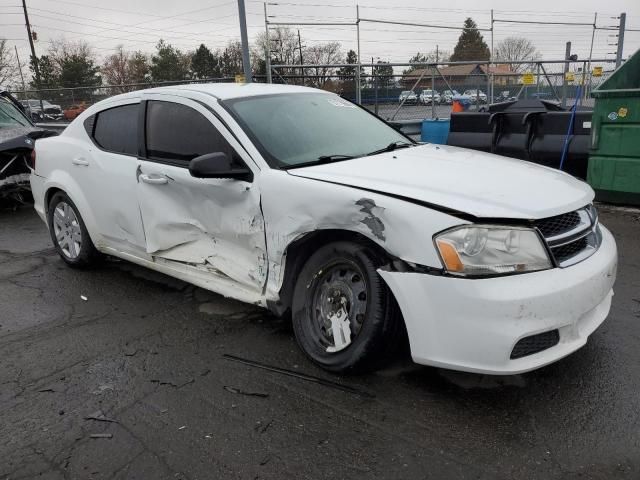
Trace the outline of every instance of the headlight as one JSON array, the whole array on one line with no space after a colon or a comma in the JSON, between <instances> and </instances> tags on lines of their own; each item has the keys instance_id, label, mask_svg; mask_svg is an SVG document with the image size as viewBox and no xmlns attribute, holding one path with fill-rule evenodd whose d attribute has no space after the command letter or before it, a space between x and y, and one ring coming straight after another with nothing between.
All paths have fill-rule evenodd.
<instances>
[{"instance_id":1,"label":"headlight","mask_svg":"<svg viewBox=\"0 0 640 480\"><path fill-rule=\"evenodd\" d=\"M551 268L552 264L539 236L534 230L526 228L480 225L470 225L455 228L444 232L435 237L435 242L445 269L450 273L463 276L475 276L498 275L537 271Z\"/></svg>"}]
</instances>

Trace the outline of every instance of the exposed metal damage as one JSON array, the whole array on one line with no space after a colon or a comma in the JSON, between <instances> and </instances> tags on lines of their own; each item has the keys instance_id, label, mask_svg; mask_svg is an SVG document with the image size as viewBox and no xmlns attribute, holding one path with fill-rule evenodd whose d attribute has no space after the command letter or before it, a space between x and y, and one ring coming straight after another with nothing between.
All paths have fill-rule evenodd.
<instances>
[{"instance_id":1,"label":"exposed metal damage","mask_svg":"<svg viewBox=\"0 0 640 480\"><path fill-rule=\"evenodd\" d=\"M138 183L141 215L146 242L146 252L155 260L160 259L189 265L222 278L226 277L253 292L258 300L266 280L267 266L264 225L258 194L241 182L218 180L216 185L189 176L188 170L179 176L174 173L170 176L161 170L153 173L168 178L169 182L161 188L142 182Z\"/></svg>"}]
</instances>

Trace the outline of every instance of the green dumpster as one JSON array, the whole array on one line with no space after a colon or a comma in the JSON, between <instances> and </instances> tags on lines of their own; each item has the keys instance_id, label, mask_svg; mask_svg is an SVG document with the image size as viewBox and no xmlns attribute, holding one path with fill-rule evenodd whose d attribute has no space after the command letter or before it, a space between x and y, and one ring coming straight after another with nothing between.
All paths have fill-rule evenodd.
<instances>
[{"instance_id":1,"label":"green dumpster","mask_svg":"<svg viewBox=\"0 0 640 480\"><path fill-rule=\"evenodd\" d=\"M596 89L591 94L596 99L592 120L591 148L589 160L587 180L596 192L596 199L607 202L640 205L640 49L630 58Z\"/></svg>"}]
</instances>

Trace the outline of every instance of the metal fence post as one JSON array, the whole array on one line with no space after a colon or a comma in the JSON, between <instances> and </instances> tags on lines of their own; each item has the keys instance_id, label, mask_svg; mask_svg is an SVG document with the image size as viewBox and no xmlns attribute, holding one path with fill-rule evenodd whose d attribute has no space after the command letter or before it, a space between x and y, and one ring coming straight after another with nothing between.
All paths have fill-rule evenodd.
<instances>
[{"instance_id":1,"label":"metal fence post","mask_svg":"<svg viewBox=\"0 0 640 480\"><path fill-rule=\"evenodd\" d=\"M436 118L435 111L435 66L431 67L431 99L431 118L434 119Z\"/></svg>"},{"instance_id":2,"label":"metal fence post","mask_svg":"<svg viewBox=\"0 0 640 480\"><path fill-rule=\"evenodd\" d=\"M616 62L616 69L621 65L623 52L624 43L624 39L626 19L626 13L621 13L619 18L620 22L619 25L619 29L617 41Z\"/></svg>"},{"instance_id":3,"label":"metal fence post","mask_svg":"<svg viewBox=\"0 0 640 480\"><path fill-rule=\"evenodd\" d=\"M569 71L570 63L569 63L571 55L571 42L567 42L566 45L565 59L563 79L562 88L562 94L561 105L563 108L566 106L567 94L567 74Z\"/></svg>"},{"instance_id":4,"label":"metal fence post","mask_svg":"<svg viewBox=\"0 0 640 480\"><path fill-rule=\"evenodd\" d=\"M378 98L378 81L375 70L373 58L372 56L372 78L374 89L375 101L375 105L374 110L376 115L378 115L379 111Z\"/></svg>"},{"instance_id":5,"label":"metal fence post","mask_svg":"<svg viewBox=\"0 0 640 480\"><path fill-rule=\"evenodd\" d=\"M493 103L492 97L493 97L491 90L493 87L492 77L493 75L491 72L491 63L487 63L487 93L486 91L487 98L487 104L489 104Z\"/></svg>"},{"instance_id":6,"label":"metal fence post","mask_svg":"<svg viewBox=\"0 0 640 480\"><path fill-rule=\"evenodd\" d=\"M270 38L269 33L269 28L267 12L267 4L265 1L264 6L265 30L265 57L266 77L267 83L272 83L271 62Z\"/></svg>"},{"instance_id":7,"label":"metal fence post","mask_svg":"<svg viewBox=\"0 0 640 480\"><path fill-rule=\"evenodd\" d=\"M356 21L357 39L357 57L356 84L356 103L360 105L361 103L361 60L360 37L360 26L359 5L356 5L356 9L357 17Z\"/></svg>"}]
</instances>

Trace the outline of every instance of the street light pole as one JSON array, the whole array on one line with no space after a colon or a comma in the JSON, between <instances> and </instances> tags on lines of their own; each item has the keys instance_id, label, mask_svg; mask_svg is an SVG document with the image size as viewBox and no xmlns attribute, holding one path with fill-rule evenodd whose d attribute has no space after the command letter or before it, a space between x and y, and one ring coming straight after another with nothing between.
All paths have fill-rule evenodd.
<instances>
[{"instance_id":1,"label":"street light pole","mask_svg":"<svg viewBox=\"0 0 640 480\"><path fill-rule=\"evenodd\" d=\"M238 4L242 49L243 65L245 80L246 83L252 83L252 74L250 61L248 40L246 20L245 4L244 0L238 0Z\"/></svg>"}]
</instances>

